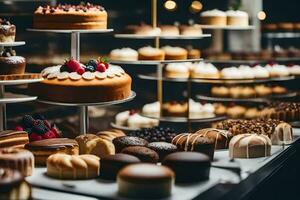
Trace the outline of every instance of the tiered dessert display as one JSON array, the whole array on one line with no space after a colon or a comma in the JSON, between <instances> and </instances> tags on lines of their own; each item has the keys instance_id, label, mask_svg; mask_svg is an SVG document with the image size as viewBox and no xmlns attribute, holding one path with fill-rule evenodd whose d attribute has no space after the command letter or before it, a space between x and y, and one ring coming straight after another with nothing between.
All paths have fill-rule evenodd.
<instances>
[{"instance_id":1,"label":"tiered dessert display","mask_svg":"<svg viewBox=\"0 0 300 200\"><path fill-rule=\"evenodd\" d=\"M108 106L123 103L131 100L135 97L135 93L131 89L131 79L124 71L121 67L108 64L102 59L92 59L86 65L80 64L80 34L95 33L102 34L112 32L112 29L107 29L107 13L103 7L87 3L88 4L75 6L71 5L59 5L55 7L48 6L40 7L34 12L33 24L34 28L27 30L38 32L63 33L71 34L71 59L60 66L56 66L45 69L42 73L45 80L40 84L33 85L32 92L39 95L39 102L55 105L68 106L76 106L80 108L80 131L82 135L88 132L88 106ZM48 90L48 93L43 92Z\"/></svg>"},{"instance_id":2,"label":"tiered dessert display","mask_svg":"<svg viewBox=\"0 0 300 200\"><path fill-rule=\"evenodd\" d=\"M11 48L17 46L25 45L25 41L15 41L16 31L16 27L8 21L0 18L0 81L0 111L1 115L0 126L0 130L6 130L6 104L11 103L18 103L32 101L36 100L37 96L30 96L17 94L7 93L5 91L5 86L10 85L20 85L33 83L43 81L42 77L38 74L25 74L26 60L20 56L16 56L16 52Z\"/></svg>"}]
</instances>

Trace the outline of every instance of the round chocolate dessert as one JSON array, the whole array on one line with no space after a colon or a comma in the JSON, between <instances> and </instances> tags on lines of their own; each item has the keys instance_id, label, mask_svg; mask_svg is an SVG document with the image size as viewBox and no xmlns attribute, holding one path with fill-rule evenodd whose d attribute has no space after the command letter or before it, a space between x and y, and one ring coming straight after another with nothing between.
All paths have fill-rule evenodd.
<instances>
[{"instance_id":1,"label":"round chocolate dessert","mask_svg":"<svg viewBox=\"0 0 300 200\"><path fill-rule=\"evenodd\" d=\"M115 145L116 153L120 153L124 148L132 146L145 146L149 143L147 141L143 139L138 137L128 136L121 136L123 137L118 137L114 139L113 139L112 143Z\"/></svg>"},{"instance_id":2,"label":"round chocolate dessert","mask_svg":"<svg viewBox=\"0 0 300 200\"><path fill-rule=\"evenodd\" d=\"M159 156L159 161L162 161L165 157L166 156L169 154L173 153L177 151L177 147L174 145L170 143L164 142L152 142L147 145L147 147L155 151Z\"/></svg>"},{"instance_id":3,"label":"round chocolate dessert","mask_svg":"<svg viewBox=\"0 0 300 200\"><path fill-rule=\"evenodd\" d=\"M174 173L169 168L152 164L133 164L124 168L119 172L117 177L118 189L120 195L125 197L134 198L138 198L142 199L147 198L162 198L170 196L172 188L174 181Z\"/></svg>"},{"instance_id":4,"label":"round chocolate dessert","mask_svg":"<svg viewBox=\"0 0 300 200\"><path fill-rule=\"evenodd\" d=\"M113 155L108 155L101 158L100 171L100 178L111 180L116 180L117 175L120 170L124 167L130 164L133 164L141 162L140 159L134 156L126 154L120 153Z\"/></svg>"},{"instance_id":5,"label":"round chocolate dessert","mask_svg":"<svg viewBox=\"0 0 300 200\"><path fill-rule=\"evenodd\" d=\"M10 48L8 48L1 51L0 52L0 75L5 75L20 74L24 74L26 65L26 61L24 57L18 56L16 56L16 52Z\"/></svg>"},{"instance_id":6,"label":"round chocolate dessert","mask_svg":"<svg viewBox=\"0 0 300 200\"><path fill-rule=\"evenodd\" d=\"M139 130L131 132L127 135L132 136L134 136L142 138L150 142L171 142L173 138L174 137L178 134L175 133L175 130L171 128L155 127L153 128L146 128Z\"/></svg>"},{"instance_id":7,"label":"round chocolate dessert","mask_svg":"<svg viewBox=\"0 0 300 200\"><path fill-rule=\"evenodd\" d=\"M149 148L141 146L129 146L131 147L127 147L122 150L121 153L129 154L135 156L141 160L142 162L153 163L157 163L159 159L159 155L156 152Z\"/></svg>"},{"instance_id":8,"label":"round chocolate dessert","mask_svg":"<svg viewBox=\"0 0 300 200\"><path fill-rule=\"evenodd\" d=\"M29 186L27 182L25 182L23 177L20 172L11 169L5 168L0 168L0 199L6 199L10 200L13 199L20 199L24 200L31 199L31 187Z\"/></svg>"},{"instance_id":9,"label":"round chocolate dessert","mask_svg":"<svg viewBox=\"0 0 300 200\"><path fill-rule=\"evenodd\" d=\"M168 154L170 155L166 156L162 163L162 165L164 165L170 168L174 171L176 178L176 182L179 183L183 183L196 182L205 180L209 179L210 167L211 166L210 159L207 155L201 153L193 152L175 152L177 153Z\"/></svg>"}]
</instances>

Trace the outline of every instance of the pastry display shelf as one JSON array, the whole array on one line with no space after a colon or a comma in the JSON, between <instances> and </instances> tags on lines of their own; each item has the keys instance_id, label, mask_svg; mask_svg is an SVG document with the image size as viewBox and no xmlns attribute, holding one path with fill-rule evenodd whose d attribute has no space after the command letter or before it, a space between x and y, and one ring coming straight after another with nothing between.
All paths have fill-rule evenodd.
<instances>
[{"instance_id":1,"label":"pastry display shelf","mask_svg":"<svg viewBox=\"0 0 300 200\"><path fill-rule=\"evenodd\" d=\"M193 123L208 123L220 121L227 119L227 117L225 116L218 116L207 118L196 118L178 117L172 117L162 116L158 117L154 116L149 116L142 113L140 113L141 116L150 118L160 120L158 121L167 122L184 123L188 122Z\"/></svg>"},{"instance_id":2,"label":"pastry display shelf","mask_svg":"<svg viewBox=\"0 0 300 200\"><path fill-rule=\"evenodd\" d=\"M285 167L285 163L296 156L299 148L300 140L300 129L293 129L294 135L294 141L291 145L277 146L273 145L271 151L271 156L258 158L246 159L229 159L229 150L216 150L210 173L210 179L199 183L189 184L175 184L171 196L165 199L171 200L180 199L191 199L214 200L221 199L242 199L250 195L257 187L262 185L266 181L273 178L281 167ZM74 196L78 196L78 199L89 199L94 198L109 199L113 200L118 199L130 200L130 198L123 198L118 195L118 187L116 181L108 181L100 179L88 180L62 180L50 178L46 175L46 168L36 168L33 172L32 176L25 178L29 183L33 185L33 192L32 194L35 199L43 199L53 197L47 195L56 195L56 197L61 199L65 195ZM99 189L94 190L95 186Z\"/></svg>"},{"instance_id":3,"label":"pastry display shelf","mask_svg":"<svg viewBox=\"0 0 300 200\"><path fill-rule=\"evenodd\" d=\"M0 86L9 85L18 85L27 84L40 82L44 80L43 78L34 78L32 79L24 79L8 80L0 80Z\"/></svg>"},{"instance_id":4,"label":"pastry display shelf","mask_svg":"<svg viewBox=\"0 0 300 200\"><path fill-rule=\"evenodd\" d=\"M289 62L300 61L300 57L289 57L285 58L274 58L270 60L259 60L261 59L255 60L221 60L205 59L205 62L219 64L251 64L266 64L270 62L270 61L279 62Z\"/></svg>"},{"instance_id":5,"label":"pastry display shelf","mask_svg":"<svg viewBox=\"0 0 300 200\"><path fill-rule=\"evenodd\" d=\"M0 42L0 47L10 47L21 46L26 44L25 41L17 41L15 42Z\"/></svg>"},{"instance_id":6,"label":"pastry display shelf","mask_svg":"<svg viewBox=\"0 0 300 200\"><path fill-rule=\"evenodd\" d=\"M30 96L18 94L9 93L5 93L3 97L1 98L0 99L0 104L5 104L16 103L20 103L24 102L33 101L37 99L37 97L35 96Z\"/></svg>"},{"instance_id":7,"label":"pastry display shelf","mask_svg":"<svg viewBox=\"0 0 300 200\"><path fill-rule=\"evenodd\" d=\"M130 39L153 39L158 38L164 40L195 40L200 39L207 38L211 37L211 34L204 34L191 36L187 35L170 36L162 35L146 35L128 34L115 34L114 36L115 38Z\"/></svg>"},{"instance_id":8,"label":"pastry display shelf","mask_svg":"<svg viewBox=\"0 0 300 200\"><path fill-rule=\"evenodd\" d=\"M262 36L269 39L279 39L294 38L300 38L300 33L292 32L271 32L269 33L263 33Z\"/></svg>"},{"instance_id":9,"label":"pastry display shelf","mask_svg":"<svg viewBox=\"0 0 300 200\"><path fill-rule=\"evenodd\" d=\"M247 26L232 26L228 25L224 26L214 25L207 25L197 24L197 26L199 26L203 29L221 30L231 30L240 31L247 30L251 30L255 29L255 26L251 25Z\"/></svg>"},{"instance_id":10,"label":"pastry display shelf","mask_svg":"<svg viewBox=\"0 0 300 200\"><path fill-rule=\"evenodd\" d=\"M28 31L37 32L54 33L63 33L67 34L76 33L85 33L83 34L90 33L108 33L113 32L113 29L89 29L91 30L87 29L71 29L67 30L53 29L38 29L30 28L26 30Z\"/></svg>"},{"instance_id":11,"label":"pastry display shelf","mask_svg":"<svg viewBox=\"0 0 300 200\"><path fill-rule=\"evenodd\" d=\"M128 61L114 60L110 60L110 63L114 64L127 65L146 65L157 66L166 64L170 63L174 63L191 62L198 62L204 60L200 58L201 59L194 59L176 60L146 60Z\"/></svg>"},{"instance_id":12,"label":"pastry display shelf","mask_svg":"<svg viewBox=\"0 0 300 200\"><path fill-rule=\"evenodd\" d=\"M270 102L275 99L282 99L295 97L298 94L295 92L290 92L285 94L279 95L275 95L263 97L244 98L236 98L216 97L201 95L196 95L196 97L198 100L214 102L245 102L243 103L251 102L262 103L266 103Z\"/></svg>"},{"instance_id":13,"label":"pastry display shelf","mask_svg":"<svg viewBox=\"0 0 300 200\"><path fill-rule=\"evenodd\" d=\"M133 128L125 126L118 125L114 122L111 122L110 125L112 128L118 129L124 131L133 131L140 130L140 128Z\"/></svg>"},{"instance_id":14,"label":"pastry display shelf","mask_svg":"<svg viewBox=\"0 0 300 200\"><path fill-rule=\"evenodd\" d=\"M172 78L164 77L160 78L156 75L154 74L142 75L144 74L140 74L137 76L141 79L146 80L158 80L174 82L188 82L201 83L220 84L247 84L254 83L252 84L261 83L274 82L283 81L287 81L295 79L295 77L293 76L278 77L261 79L220 79L200 78Z\"/></svg>"},{"instance_id":15,"label":"pastry display shelf","mask_svg":"<svg viewBox=\"0 0 300 200\"><path fill-rule=\"evenodd\" d=\"M81 134L85 134L88 133L89 122L88 109L89 106L100 106L104 107L114 105L121 104L132 100L136 97L136 93L133 91L131 91L131 95L127 98L120 100L110 101L106 102L102 102L82 103L71 103L57 102L49 101L38 99L37 101L41 103L52 105L61 106L66 106L77 107L81 108L79 110L80 128Z\"/></svg>"}]
</instances>

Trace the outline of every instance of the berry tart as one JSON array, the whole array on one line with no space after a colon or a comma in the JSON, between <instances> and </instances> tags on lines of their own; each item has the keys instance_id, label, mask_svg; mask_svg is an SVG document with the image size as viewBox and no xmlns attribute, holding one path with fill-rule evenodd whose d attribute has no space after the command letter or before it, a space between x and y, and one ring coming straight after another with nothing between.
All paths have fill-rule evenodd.
<instances>
[{"instance_id":1,"label":"berry tart","mask_svg":"<svg viewBox=\"0 0 300 200\"><path fill-rule=\"evenodd\" d=\"M64 5L59 4L58 6L42 6L38 7L34 13L33 20L33 27L39 29L107 29L107 13L104 8L98 5L95 5L88 3L87 4L73 5L68 4Z\"/></svg>"},{"instance_id":2,"label":"berry tart","mask_svg":"<svg viewBox=\"0 0 300 200\"><path fill-rule=\"evenodd\" d=\"M15 40L16 29L15 25L12 24L8 21L4 19L1 19L0 17L0 42L14 42Z\"/></svg>"},{"instance_id":3,"label":"berry tart","mask_svg":"<svg viewBox=\"0 0 300 200\"><path fill-rule=\"evenodd\" d=\"M71 58L62 65L47 68L42 71L42 75L45 79L40 83L30 85L31 91L34 95L36 95L41 99L51 101L69 103L87 103L111 101L124 99L129 97L131 93L131 77L127 74L124 71L120 66L112 65L108 64L105 59L91 60L85 65L81 64L76 60Z\"/></svg>"},{"instance_id":4,"label":"berry tart","mask_svg":"<svg viewBox=\"0 0 300 200\"><path fill-rule=\"evenodd\" d=\"M24 74L26 65L26 60L25 58L20 56L16 56L16 52L10 48L5 49L1 50L0 51L0 75L9 75Z\"/></svg>"},{"instance_id":5,"label":"berry tart","mask_svg":"<svg viewBox=\"0 0 300 200\"><path fill-rule=\"evenodd\" d=\"M24 131L28 133L29 135L29 140L31 141L35 141L47 139L56 138L60 137L60 135L59 131L54 124L50 124L50 122L40 115L33 117L29 115L25 115L22 119L20 123L15 128L16 131Z\"/></svg>"}]
</instances>

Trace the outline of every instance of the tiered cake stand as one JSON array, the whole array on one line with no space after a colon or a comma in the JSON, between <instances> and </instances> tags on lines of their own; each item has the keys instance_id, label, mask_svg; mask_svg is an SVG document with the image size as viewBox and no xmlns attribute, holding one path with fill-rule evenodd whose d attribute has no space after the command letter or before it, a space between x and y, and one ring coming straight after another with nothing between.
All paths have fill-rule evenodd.
<instances>
[{"instance_id":1,"label":"tiered cake stand","mask_svg":"<svg viewBox=\"0 0 300 200\"><path fill-rule=\"evenodd\" d=\"M105 102L80 103L73 103L55 102L38 99L39 102L52 105L63 106L67 106L78 107L79 109L80 130L80 134L84 134L88 133L89 124L88 107L91 106L104 106L102 107L124 103L130 101L135 98L136 94L136 93L132 91L130 97L120 100ZM101 34L109 33L113 31L113 29L81 30L57 30L35 29L28 29L29 31L40 32L51 33L55 33L70 34L71 36L71 57L72 57L77 60L80 61L80 34L96 33Z\"/></svg>"},{"instance_id":2,"label":"tiered cake stand","mask_svg":"<svg viewBox=\"0 0 300 200\"><path fill-rule=\"evenodd\" d=\"M27 79L7 80L0 80L0 112L1 116L0 125L0 129L1 131L6 130L6 104L15 103L20 103L24 102L33 101L37 99L37 97L17 94L7 93L5 91L5 86L12 85L17 85L28 84L42 81L44 79L40 78L34 78L32 79ZM16 42L11 42L5 43L1 42L0 45L0 49L2 49L5 47L13 47L18 46L25 45L25 41L20 41Z\"/></svg>"}]
</instances>

